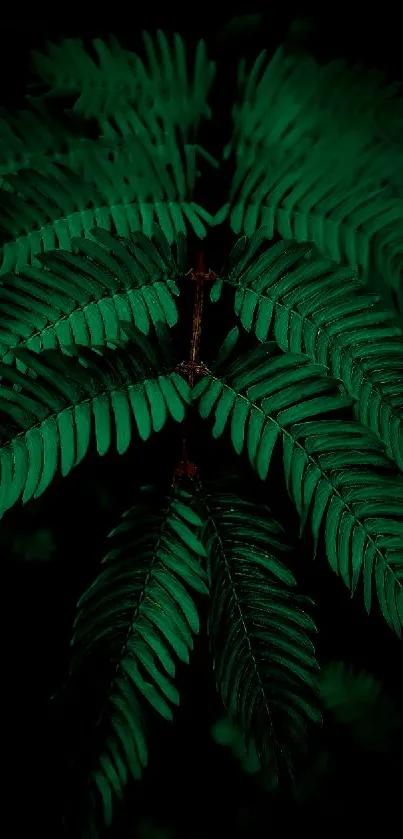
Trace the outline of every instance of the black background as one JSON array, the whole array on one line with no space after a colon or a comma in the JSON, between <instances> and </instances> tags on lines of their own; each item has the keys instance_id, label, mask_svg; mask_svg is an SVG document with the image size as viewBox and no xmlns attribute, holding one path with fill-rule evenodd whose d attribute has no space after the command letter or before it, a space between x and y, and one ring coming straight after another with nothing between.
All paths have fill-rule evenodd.
<instances>
[{"instance_id":1,"label":"black background","mask_svg":"<svg viewBox=\"0 0 403 839\"><path fill-rule=\"evenodd\" d=\"M5 516L0 531L3 567L3 683L4 769L7 793L3 813L11 837L29 831L58 838L60 834L63 797L69 794L64 766L68 743L84 734L76 708L66 713L63 698L49 699L61 689L67 674L69 641L76 599L92 578L107 547L106 533L115 525L121 512L130 505L132 488L140 481L169 480L180 450L180 431L169 429L142 447L134 443L124 460L110 453L102 459L93 454L65 480L58 479L45 496L23 508L18 506ZM181 837L276 835L298 827L302 831L390 829L401 823L402 766L399 747L381 755L355 748L346 733L329 721L322 732L314 734L308 759L322 741L330 745L333 769L327 783L303 805L267 796L210 737L210 726L223 712L215 693L202 632L190 668L180 673L181 707L172 726L157 723L152 731L150 767L141 786L131 788L112 835L135 836L146 819L154 824L154 837L158 826ZM218 14L213 5L163 6L136 13L131 5L115 4L107 9L54 5L47 13L43 7L14 19L2 18L2 48L0 52L0 104L8 108L20 107L29 71L29 50L64 37L106 37L112 31L127 48L138 48L141 29L181 32L190 44L205 36L211 54L219 60L219 79L212 92L213 122L208 128L208 148L214 155L229 136L231 106L236 64L241 55L255 56L264 46L271 54L287 36L290 49L310 50L320 61L343 56L383 70L394 80L403 80L401 29L397 12L382 3L382 15L374 9L327 7L319 14L306 7L287 6L287 13L244 3ZM311 562L311 544L308 537L300 544L296 557L301 588L318 602L315 615L320 630L317 649L320 661L341 658L379 678L400 709L403 700L402 647L376 611L367 618L360 590L352 603L342 583L331 572L322 553ZM228 459L244 470L246 491L261 498L263 489L249 472L246 463L223 444L221 461L205 430L194 425L192 457L197 461L205 443L204 470L224 470ZM51 563L23 562L12 550L15 534L35 531L51 527L55 546ZM225 299L218 313L209 306L205 309L203 354L206 360L232 321ZM287 527L298 532L298 523L283 489L281 461L276 461L264 493L280 516L286 510ZM223 29L231 17L262 10L263 19L257 31L231 33ZM226 187L224 175L218 184L207 178L197 199L212 211L220 206ZM212 268L220 268L232 239L213 233L205 247ZM182 312L184 325L177 331L179 355L189 338L190 297L185 293ZM298 37L289 25L298 18L308 24Z\"/></svg>"}]
</instances>

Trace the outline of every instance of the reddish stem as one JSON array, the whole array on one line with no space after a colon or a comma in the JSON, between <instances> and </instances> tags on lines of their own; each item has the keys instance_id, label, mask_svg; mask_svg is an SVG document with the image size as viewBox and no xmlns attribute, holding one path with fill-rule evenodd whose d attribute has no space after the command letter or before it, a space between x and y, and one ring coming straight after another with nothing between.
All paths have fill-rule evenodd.
<instances>
[{"instance_id":1,"label":"reddish stem","mask_svg":"<svg viewBox=\"0 0 403 839\"><path fill-rule=\"evenodd\" d=\"M204 255L203 251L200 251L197 259L197 267L196 271L190 273L190 279L196 283L195 287L192 322L192 332L188 364L183 365L184 371L187 373L189 386L193 389L195 373L198 367L201 335L203 306L204 286L204 280L214 279L214 273L206 273ZM197 468L195 464L190 461L188 457L188 449L186 437L182 441L182 458L177 468L175 469L173 481L174 484L185 474L190 477L195 477L197 472Z\"/></svg>"}]
</instances>

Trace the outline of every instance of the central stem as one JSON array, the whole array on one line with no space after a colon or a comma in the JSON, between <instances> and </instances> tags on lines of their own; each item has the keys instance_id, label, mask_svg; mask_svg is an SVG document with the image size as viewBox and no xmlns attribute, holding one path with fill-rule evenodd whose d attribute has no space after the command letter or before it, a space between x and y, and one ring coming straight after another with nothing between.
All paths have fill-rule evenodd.
<instances>
[{"instance_id":1,"label":"central stem","mask_svg":"<svg viewBox=\"0 0 403 839\"><path fill-rule=\"evenodd\" d=\"M191 278L195 285L192 321L192 329L189 360L185 367L187 374L189 387L193 388L194 384L195 371L198 365L201 335L204 287L203 287L206 276L203 251L198 254L197 270L191 274ZM182 452L181 461L174 474L174 481L178 479L185 474L192 477L196 474L197 468L194 464L189 461L188 452L187 439L183 437L182 444Z\"/></svg>"},{"instance_id":2,"label":"central stem","mask_svg":"<svg viewBox=\"0 0 403 839\"><path fill-rule=\"evenodd\" d=\"M192 333L189 363L189 377L188 382L192 388L194 384L194 374L198 359L200 346L203 304L203 300L204 290L203 286L204 280L204 260L203 253L201 253L198 262L198 269L193 277L196 284L194 298L193 312Z\"/></svg>"}]
</instances>

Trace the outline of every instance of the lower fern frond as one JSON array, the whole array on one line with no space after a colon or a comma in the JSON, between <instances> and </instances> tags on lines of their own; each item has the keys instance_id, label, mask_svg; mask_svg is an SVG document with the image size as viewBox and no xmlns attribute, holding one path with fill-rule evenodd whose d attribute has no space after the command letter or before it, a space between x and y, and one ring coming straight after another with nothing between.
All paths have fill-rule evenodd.
<instances>
[{"instance_id":1,"label":"lower fern frond","mask_svg":"<svg viewBox=\"0 0 403 839\"><path fill-rule=\"evenodd\" d=\"M80 669L90 665L92 656L111 663L111 676L95 734L100 738L91 768L90 789L96 792L102 806L105 825L111 822L114 799L121 798L130 775L139 780L147 761L147 743L142 709L144 701L166 720L172 720L172 706L180 702L174 680L177 660L188 662L194 635L199 629L199 616L191 593L203 594L207 592L205 573L200 563L205 553L199 538L201 521L193 506L193 499L189 492L173 488L169 497L164 498L151 487L142 487L143 500L122 516L124 521L110 534L118 544L104 557L100 574L78 602L72 642L72 673L79 675Z\"/></svg>"},{"instance_id":2,"label":"lower fern frond","mask_svg":"<svg viewBox=\"0 0 403 839\"><path fill-rule=\"evenodd\" d=\"M275 521L268 507L258 508L231 492L225 492L220 486L202 497L206 518L202 538L207 552L211 599L209 629L216 681L227 713L240 727L248 743L253 741L265 770L275 783L282 768L292 769L292 748L295 741L304 741L306 719L321 720L314 699L317 666L310 634L317 629L305 610L311 601L294 593L295 578L283 561L282 555L290 549L281 526Z\"/></svg>"}]
</instances>

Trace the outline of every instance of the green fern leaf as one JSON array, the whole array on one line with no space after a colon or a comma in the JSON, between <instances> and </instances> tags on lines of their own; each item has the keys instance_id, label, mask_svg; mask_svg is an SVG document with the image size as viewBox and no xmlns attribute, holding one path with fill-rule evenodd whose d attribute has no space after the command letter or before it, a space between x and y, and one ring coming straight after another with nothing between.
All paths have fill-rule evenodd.
<instances>
[{"instance_id":1,"label":"green fern leaf","mask_svg":"<svg viewBox=\"0 0 403 839\"><path fill-rule=\"evenodd\" d=\"M24 110L16 115L0 111L0 186L9 191L12 187L3 178L26 169L39 171L44 174L50 170L52 162L65 165L82 176L85 181L89 172L86 165L86 154L92 141L81 136L73 120L61 124L49 116L43 102L35 101L35 110L30 111Z\"/></svg>"},{"instance_id":2,"label":"green fern leaf","mask_svg":"<svg viewBox=\"0 0 403 839\"><path fill-rule=\"evenodd\" d=\"M372 604L374 587L382 614L392 630L402 637L403 617L403 534L402 521L403 499L403 480L400 474L393 471L391 464L375 436L359 424L329 419L325 422L301 422L291 427L289 435L283 436L284 464L287 487L301 517L301 531L309 517L314 538L316 552L322 521L325 526L325 543L328 560L332 569L339 574L353 595L361 578L363 583L365 608L369 614Z\"/></svg>"},{"instance_id":3,"label":"green fern leaf","mask_svg":"<svg viewBox=\"0 0 403 839\"><path fill-rule=\"evenodd\" d=\"M141 357L138 344L119 344L115 348L94 351L83 347L77 358L72 359L51 350L37 354L25 349L18 349L17 357L32 373L28 377L9 365L0 364L1 387L0 392L0 409L2 413L2 437L0 449L0 516L22 497L23 503L40 496L49 486L59 469L63 477L85 457L94 436L98 453L102 456L110 449L113 441L119 454L126 452L133 436L133 417L140 438L146 441L152 432L160 430L169 416L180 422L185 416L184 392L186 383L176 374L160 374L159 369L151 366L152 354Z\"/></svg>"},{"instance_id":4,"label":"green fern leaf","mask_svg":"<svg viewBox=\"0 0 403 839\"><path fill-rule=\"evenodd\" d=\"M320 258L310 245L298 245L289 241L281 242L270 248L261 248L266 233L260 230L251 240L241 239L230 259L229 282L236 286L235 310L246 330L253 330L259 341L266 341L270 331L282 350L305 354L331 371L334 376L342 381L346 390L356 401L355 411L358 420L373 430L382 439L390 456L403 471L403 334L373 294L368 293L347 269L336 269L331 261Z\"/></svg>"},{"instance_id":5,"label":"green fern leaf","mask_svg":"<svg viewBox=\"0 0 403 839\"><path fill-rule=\"evenodd\" d=\"M237 165L230 200L232 230L250 235L263 223L271 238L276 230L282 237L314 242L322 253L338 262L347 262L366 277L374 267L396 292L401 284L401 228L403 220L403 160L399 142L384 142L381 126L387 123L381 111L390 105L390 90L384 89L366 72L359 81L360 94L354 84L344 98L344 90L349 87L351 73L342 61L321 68L311 59L287 55L282 47L262 74L266 55L261 53L248 78L242 66L243 105L234 107L235 132L233 141L226 153L235 145ZM401 102L396 98L394 123L397 139L401 132L402 119ZM352 107L354 92L363 108Z\"/></svg>"},{"instance_id":6,"label":"green fern leaf","mask_svg":"<svg viewBox=\"0 0 403 839\"><path fill-rule=\"evenodd\" d=\"M337 59L321 65L310 55L293 54L282 45L268 64L266 50L260 53L251 70L247 69L244 58L239 64L238 81L241 100L233 109L234 133L232 143L225 149L227 158L236 139L242 156L251 156L262 146L285 154L295 149L296 141L308 147L331 126L338 139L348 136L350 144L348 156L350 160L356 156L358 148L365 148L369 140L376 144L378 154L372 157L371 170L397 186L402 187L401 169L391 151L400 153L399 141L403 115L400 85L388 85L385 77L377 71L357 65L352 67L343 59Z\"/></svg>"},{"instance_id":7,"label":"green fern leaf","mask_svg":"<svg viewBox=\"0 0 403 839\"><path fill-rule=\"evenodd\" d=\"M118 235L126 237L140 230L150 237L155 221L160 227L171 244L179 233L186 233L188 223L198 236L204 236L206 232L204 221L213 223L213 217L201 207L193 202L191 197L193 174L189 154L181 157L172 131L167 131L165 146L158 150L147 133L131 139L111 160L106 157L103 149L97 145L88 150L88 164L91 163L91 172L84 183L79 175L60 165L53 165L45 175L29 169L6 179L12 191L5 193L2 205L1 227L3 231L1 274L14 269L18 271L25 265L33 263L39 253L59 247L70 251L72 238L90 235L92 229L97 226L110 230L114 229Z\"/></svg>"},{"instance_id":8,"label":"green fern leaf","mask_svg":"<svg viewBox=\"0 0 403 839\"><path fill-rule=\"evenodd\" d=\"M314 623L305 611L309 599L291 593L291 588L297 583L281 558L281 554L289 550L282 528L276 523L267 507L258 508L233 493L223 492L222 486L205 495L206 521L201 538L207 551L211 598L209 633L214 659L215 676L226 711L245 736L247 748L253 739L262 765L275 780L282 760L291 767L290 750L293 740L300 741L304 736L306 719L321 720L312 700L312 691L316 690L315 672L318 668L309 634L316 631Z\"/></svg>"},{"instance_id":9,"label":"green fern leaf","mask_svg":"<svg viewBox=\"0 0 403 839\"><path fill-rule=\"evenodd\" d=\"M124 514L122 522L111 534L117 545L104 557L100 574L78 601L72 644L72 671L78 674L91 655L104 655L111 664L113 673L97 729L102 728L102 738L94 758L91 779L98 791L105 824L110 823L114 798L121 798L130 773L136 779L140 778L147 761L146 731L142 711L144 699L162 718L172 719L172 705L179 704L179 695L174 683L176 659L188 661L194 635L199 629L198 613L190 592L207 593L206 576L200 562L205 553L197 535L202 523L194 508L194 498L187 492L174 488L167 499L149 488L143 488L143 500Z\"/></svg>"},{"instance_id":10,"label":"green fern leaf","mask_svg":"<svg viewBox=\"0 0 403 839\"><path fill-rule=\"evenodd\" d=\"M128 112L130 105L136 105L136 110L142 117L148 114L153 118L168 117L186 133L204 117L212 115L206 100L215 74L215 63L207 58L205 42L200 39L195 50L193 73L189 74L185 43L180 35L174 34L172 47L163 32L157 30L155 43L147 32L143 33L143 38L147 61L143 62L137 54L122 48L116 37L110 37L109 44L95 38L92 45L99 61L94 61L86 51L80 39L65 39L59 45L47 44L47 55L34 50L32 56L34 67L39 76L47 85L51 96L77 95L73 110L82 115L99 119L120 116Z\"/></svg>"},{"instance_id":11,"label":"green fern leaf","mask_svg":"<svg viewBox=\"0 0 403 839\"><path fill-rule=\"evenodd\" d=\"M203 377L192 390L192 400L197 403L198 410L202 418L206 419L214 413L213 437L218 438L229 428L232 442L237 454L241 454L245 447L251 464L263 480L267 477L274 448L277 442L292 424L306 418L312 418L351 405L351 399L338 390L336 382L324 374L321 366L312 364L302 357L291 353L284 355L275 354L275 345L267 342L228 366L221 379L212 373Z\"/></svg>"},{"instance_id":12,"label":"green fern leaf","mask_svg":"<svg viewBox=\"0 0 403 839\"><path fill-rule=\"evenodd\" d=\"M139 232L128 239L119 238L99 228L91 232L95 241L77 239L72 241L73 253L62 251L51 251L38 257L42 267L26 267L18 274L5 274L0 285L0 354L6 362L12 359L14 350L21 346L37 351L44 349L68 350L73 344L102 346L121 336L122 321L132 323L141 332L148 334L151 326L158 327L165 324L170 328L177 323L178 314L174 297L179 294L177 280L184 273L183 266L177 263L162 232L155 225L152 241ZM177 254L183 260L184 246L181 242L177 244Z\"/></svg>"},{"instance_id":13,"label":"green fern leaf","mask_svg":"<svg viewBox=\"0 0 403 839\"><path fill-rule=\"evenodd\" d=\"M250 774L257 774L260 770L260 764L256 750L253 742L251 742L249 748L246 747L243 735L229 719L224 717L217 721L212 728L211 733L214 740L221 745L229 746L235 757L238 758L244 771Z\"/></svg>"}]
</instances>

